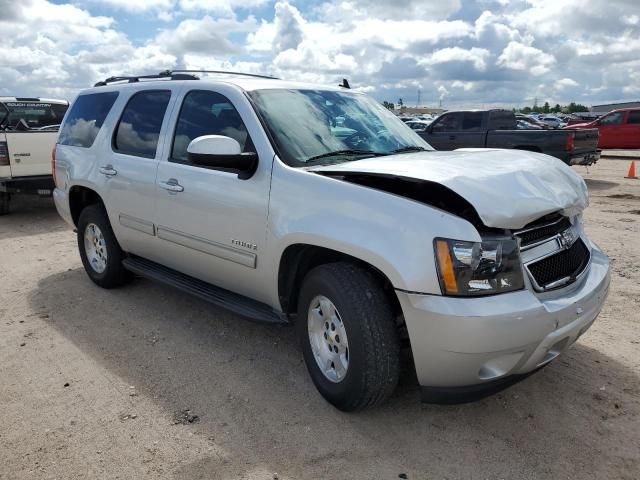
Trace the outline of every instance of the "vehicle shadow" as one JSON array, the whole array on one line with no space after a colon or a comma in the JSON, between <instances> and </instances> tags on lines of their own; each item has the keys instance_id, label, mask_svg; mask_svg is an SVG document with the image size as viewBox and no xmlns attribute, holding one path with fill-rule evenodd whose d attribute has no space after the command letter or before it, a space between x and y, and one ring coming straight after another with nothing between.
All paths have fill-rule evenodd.
<instances>
[{"instance_id":1,"label":"vehicle shadow","mask_svg":"<svg viewBox=\"0 0 640 480\"><path fill-rule=\"evenodd\" d=\"M27 236L70 229L59 216L51 197L39 197L32 195L14 195L11 200L10 213L0 217L0 240Z\"/></svg>"},{"instance_id":2,"label":"vehicle shadow","mask_svg":"<svg viewBox=\"0 0 640 480\"><path fill-rule=\"evenodd\" d=\"M293 328L252 323L168 287L141 279L118 290L102 290L91 283L81 268L44 277L29 295L29 303L48 312L47 322L89 356L166 410L168 424L174 412L190 408L202 421L184 428L221 444L234 458L207 456L174 472L175 478L272 478L263 476L277 471L281 478L396 478L403 472L410 478L610 478L614 467L619 479L621 461L631 474L639 468L637 452L619 434L621 428L638 428L640 387L637 372L596 350L579 343L552 365L506 391L472 404L453 406L421 405L414 373L406 371L396 394L383 407L355 414L345 414L331 407L319 396L307 374Z\"/></svg>"},{"instance_id":3,"label":"vehicle shadow","mask_svg":"<svg viewBox=\"0 0 640 480\"><path fill-rule=\"evenodd\" d=\"M620 184L616 182L608 181L604 180L596 179L585 178L584 180L590 192L591 191L596 191L607 190L619 186Z\"/></svg>"}]
</instances>

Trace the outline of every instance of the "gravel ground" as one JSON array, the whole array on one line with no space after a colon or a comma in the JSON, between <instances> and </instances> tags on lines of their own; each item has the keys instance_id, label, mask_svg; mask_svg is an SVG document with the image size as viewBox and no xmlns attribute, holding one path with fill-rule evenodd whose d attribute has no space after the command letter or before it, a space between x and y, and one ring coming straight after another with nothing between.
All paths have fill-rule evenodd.
<instances>
[{"instance_id":1,"label":"gravel ground","mask_svg":"<svg viewBox=\"0 0 640 480\"><path fill-rule=\"evenodd\" d=\"M408 479L638 479L640 471L640 180L624 180L629 162L603 159L596 167L575 169L589 182L592 204L585 214L587 232L612 257L612 286L609 300L594 326L564 355L547 368L510 389L479 402L460 406L420 405L415 376L408 370L396 395L384 407L358 414L341 414L322 400L308 378L292 329L251 323L164 286L140 279L123 289L107 291L94 286L84 274L76 249L74 234L58 217L49 199L18 200L11 215L0 220L0 479L153 478L216 479Z\"/></svg>"}]
</instances>

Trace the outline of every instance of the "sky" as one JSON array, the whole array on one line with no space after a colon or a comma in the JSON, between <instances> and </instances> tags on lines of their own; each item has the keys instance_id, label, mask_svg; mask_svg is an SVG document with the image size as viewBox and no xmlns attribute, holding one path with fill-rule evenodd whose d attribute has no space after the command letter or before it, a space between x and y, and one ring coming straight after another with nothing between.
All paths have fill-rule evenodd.
<instances>
[{"instance_id":1,"label":"sky","mask_svg":"<svg viewBox=\"0 0 640 480\"><path fill-rule=\"evenodd\" d=\"M335 85L347 77L352 87L368 92L380 101L397 102L400 97L409 107L417 104L447 108L520 107L535 102L592 104L640 100L640 0L325 0L96 0L76 1L44 0L0 0L0 95L73 99L79 91L108 76L155 73L170 68L217 69L269 74L285 79Z\"/></svg>"}]
</instances>

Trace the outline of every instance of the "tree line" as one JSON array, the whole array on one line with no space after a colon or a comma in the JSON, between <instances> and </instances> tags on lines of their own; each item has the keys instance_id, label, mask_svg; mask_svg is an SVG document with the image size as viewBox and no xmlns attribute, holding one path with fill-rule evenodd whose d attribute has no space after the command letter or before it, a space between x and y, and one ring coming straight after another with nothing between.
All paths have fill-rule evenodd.
<instances>
[{"instance_id":1,"label":"tree line","mask_svg":"<svg viewBox=\"0 0 640 480\"><path fill-rule=\"evenodd\" d=\"M573 102L567 105L561 106L559 103L552 107L549 102L545 102L544 105L540 106L536 103L531 107L527 106L519 109L513 109L515 111L526 114L533 112L544 113L566 113L585 112L589 111L589 107Z\"/></svg>"}]
</instances>

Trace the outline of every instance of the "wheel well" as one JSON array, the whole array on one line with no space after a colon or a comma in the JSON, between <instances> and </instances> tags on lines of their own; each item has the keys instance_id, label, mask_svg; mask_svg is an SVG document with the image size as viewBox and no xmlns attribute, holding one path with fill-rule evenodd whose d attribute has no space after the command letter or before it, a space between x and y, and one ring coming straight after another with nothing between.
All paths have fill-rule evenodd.
<instances>
[{"instance_id":1,"label":"wheel well","mask_svg":"<svg viewBox=\"0 0 640 480\"><path fill-rule=\"evenodd\" d=\"M518 146L513 148L516 149L534 152L542 153L542 151L539 147L533 146Z\"/></svg>"},{"instance_id":2,"label":"wheel well","mask_svg":"<svg viewBox=\"0 0 640 480\"><path fill-rule=\"evenodd\" d=\"M88 206L94 204L100 204L104 205L104 203L99 195L95 191L85 187L75 186L70 189L69 196L69 200L70 210L74 224L77 226L78 219L83 209Z\"/></svg>"},{"instance_id":3,"label":"wheel well","mask_svg":"<svg viewBox=\"0 0 640 480\"><path fill-rule=\"evenodd\" d=\"M337 262L350 262L368 270L379 280L391 303L394 313L401 314L401 308L393 287L388 278L379 270L366 262L344 253L321 247L305 244L295 244L288 247L281 256L278 278L278 293L283 312L294 315L297 309L298 296L302 282L307 273L316 267L325 264Z\"/></svg>"}]
</instances>

